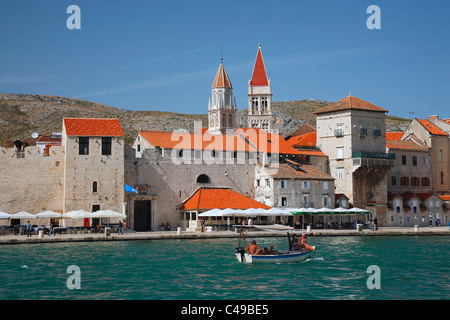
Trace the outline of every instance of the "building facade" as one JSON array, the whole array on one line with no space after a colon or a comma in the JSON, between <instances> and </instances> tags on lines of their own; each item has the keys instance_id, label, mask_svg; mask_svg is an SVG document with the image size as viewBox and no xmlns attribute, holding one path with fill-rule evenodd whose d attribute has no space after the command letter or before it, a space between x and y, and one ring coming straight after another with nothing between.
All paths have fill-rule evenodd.
<instances>
[{"instance_id":1,"label":"building facade","mask_svg":"<svg viewBox=\"0 0 450 320\"><path fill-rule=\"evenodd\" d=\"M349 96L316 111L317 137L317 145L323 153L328 154L330 175L335 178L336 193L345 194L353 206L369 210L379 219L381 224L385 221L387 209L387 191L386 176L394 166L394 156L386 154L385 129L385 114L387 110L353 96Z\"/></svg>"}]
</instances>

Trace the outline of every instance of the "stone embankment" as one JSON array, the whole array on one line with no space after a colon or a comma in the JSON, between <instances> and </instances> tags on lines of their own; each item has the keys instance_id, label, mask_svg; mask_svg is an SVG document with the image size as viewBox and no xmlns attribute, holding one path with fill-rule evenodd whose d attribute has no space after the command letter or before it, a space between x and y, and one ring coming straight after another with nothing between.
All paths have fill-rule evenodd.
<instances>
[{"instance_id":1,"label":"stone embankment","mask_svg":"<svg viewBox=\"0 0 450 320\"><path fill-rule=\"evenodd\" d=\"M180 232L175 231L157 232L130 232L124 235L112 234L108 236L104 234L58 234L55 236L44 235L40 238L37 234L30 237L24 235L8 235L0 236L0 244L46 243L69 242L104 241L154 240L173 239L199 239L222 238L238 238L240 234L238 230L234 231L191 232ZM412 228L389 228L381 228L377 231L367 230L360 231L352 230L313 230L306 234L310 236L450 236L450 231L448 227L423 227L416 231ZM245 231L245 238L278 237L285 237L287 233L283 232L253 231ZM294 233L301 234L307 230L296 230L290 233Z\"/></svg>"}]
</instances>

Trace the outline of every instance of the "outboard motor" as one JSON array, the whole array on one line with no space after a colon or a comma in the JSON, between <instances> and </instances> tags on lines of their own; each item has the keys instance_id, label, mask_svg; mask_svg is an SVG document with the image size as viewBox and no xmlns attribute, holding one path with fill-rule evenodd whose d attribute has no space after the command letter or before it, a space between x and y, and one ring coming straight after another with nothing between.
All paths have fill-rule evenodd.
<instances>
[{"instance_id":1,"label":"outboard motor","mask_svg":"<svg viewBox=\"0 0 450 320\"><path fill-rule=\"evenodd\" d=\"M245 258L244 253L245 255L245 249L242 247L237 247L235 252L236 254L240 254L241 256L241 262L245 262Z\"/></svg>"}]
</instances>

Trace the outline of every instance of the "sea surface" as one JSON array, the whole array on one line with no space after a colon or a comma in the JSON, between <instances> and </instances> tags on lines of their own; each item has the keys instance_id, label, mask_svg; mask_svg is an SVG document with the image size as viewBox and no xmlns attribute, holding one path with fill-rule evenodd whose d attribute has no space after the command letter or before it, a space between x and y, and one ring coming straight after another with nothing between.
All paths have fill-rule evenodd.
<instances>
[{"instance_id":1,"label":"sea surface","mask_svg":"<svg viewBox=\"0 0 450 320\"><path fill-rule=\"evenodd\" d=\"M131 299L176 300L180 299L199 300L237 300L261 300L324 299L328 300L429 299L450 299L450 237L416 236L398 236L386 237L374 236L330 237L326 236L314 237L310 236L307 242L318 247L313 257L305 262L288 264L242 264L237 261L234 251L238 243L238 239L166 240L121 241L0 245L0 273L1 277L0 300L45 299ZM261 247L273 245L279 249L287 249L287 238L256 238L257 242ZM367 273L369 267L374 265L379 268L379 274ZM368 289L368 281L379 284L379 288ZM78 266L79 274L73 274L70 266ZM79 289L68 289L77 283L74 278L79 279Z\"/></svg>"}]
</instances>

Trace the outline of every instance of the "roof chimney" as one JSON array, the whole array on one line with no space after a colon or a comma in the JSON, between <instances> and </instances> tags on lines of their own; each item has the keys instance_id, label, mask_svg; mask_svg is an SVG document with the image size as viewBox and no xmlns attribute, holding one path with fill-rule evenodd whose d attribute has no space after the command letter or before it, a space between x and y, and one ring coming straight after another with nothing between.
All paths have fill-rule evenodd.
<instances>
[{"instance_id":1,"label":"roof chimney","mask_svg":"<svg viewBox=\"0 0 450 320\"><path fill-rule=\"evenodd\" d=\"M439 116L437 115L432 115L427 118L430 120L435 120L439 119Z\"/></svg>"}]
</instances>

